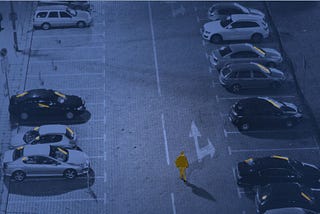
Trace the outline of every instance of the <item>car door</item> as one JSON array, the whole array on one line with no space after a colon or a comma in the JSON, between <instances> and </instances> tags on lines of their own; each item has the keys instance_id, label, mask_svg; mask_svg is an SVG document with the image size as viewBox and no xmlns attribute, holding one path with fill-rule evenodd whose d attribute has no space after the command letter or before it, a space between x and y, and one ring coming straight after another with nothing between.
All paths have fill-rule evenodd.
<instances>
[{"instance_id":1,"label":"car door","mask_svg":"<svg viewBox=\"0 0 320 214\"><path fill-rule=\"evenodd\" d=\"M238 77L237 75L238 84L240 84L241 88L249 88L253 87L251 85L252 80L251 82L251 73L252 73L250 69L241 68L243 69L239 70L238 71Z\"/></svg>"},{"instance_id":2,"label":"car door","mask_svg":"<svg viewBox=\"0 0 320 214\"><path fill-rule=\"evenodd\" d=\"M252 68L252 75L253 73L252 80L252 87L257 88L264 88L270 86L269 79L267 75L262 72L260 72L262 71L256 68Z\"/></svg>"},{"instance_id":3,"label":"car door","mask_svg":"<svg viewBox=\"0 0 320 214\"><path fill-rule=\"evenodd\" d=\"M282 182L288 182L295 181L296 179L296 177L290 170L282 168L269 168L271 169L266 169L259 172L261 180L263 183L267 183Z\"/></svg>"},{"instance_id":4,"label":"car door","mask_svg":"<svg viewBox=\"0 0 320 214\"><path fill-rule=\"evenodd\" d=\"M72 26L73 24L72 16L68 13L65 11L59 11L59 14L61 22L64 26Z\"/></svg>"},{"instance_id":5,"label":"car door","mask_svg":"<svg viewBox=\"0 0 320 214\"><path fill-rule=\"evenodd\" d=\"M48 15L48 19L47 19L50 24L52 27L56 27L61 26L61 24L59 16L58 11L50 11Z\"/></svg>"},{"instance_id":6,"label":"car door","mask_svg":"<svg viewBox=\"0 0 320 214\"><path fill-rule=\"evenodd\" d=\"M41 176L43 173L43 169L40 160L39 156L27 156L22 158L22 162L24 166L25 171L28 177L29 176Z\"/></svg>"},{"instance_id":7,"label":"car door","mask_svg":"<svg viewBox=\"0 0 320 214\"><path fill-rule=\"evenodd\" d=\"M40 171L42 176L54 176L61 175L60 163L57 161L49 157L43 156L38 156L39 158L39 162L41 166Z\"/></svg>"},{"instance_id":8,"label":"car door","mask_svg":"<svg viewBox=\"0 0 320 214\"><path fill-rule=\"evenodd\" d=\"M223 36L225 40L239 40L243 39L243 29L242 31L243 25L241 21L235 21L227 26L226 29L227 29L225 35Z\"/></svg>"}]
</instances>

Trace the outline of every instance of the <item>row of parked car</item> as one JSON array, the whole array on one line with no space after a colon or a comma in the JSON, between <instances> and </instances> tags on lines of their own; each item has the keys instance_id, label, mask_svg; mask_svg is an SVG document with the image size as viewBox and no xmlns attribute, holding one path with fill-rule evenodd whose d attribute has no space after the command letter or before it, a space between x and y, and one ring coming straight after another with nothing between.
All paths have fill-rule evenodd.
<instances>
[{"instance_id":1,"label":"row of parked car","mask_svg":"<svg viewBox=\"0 0 320 214\"><path fill-rule=\"evenodd\" d=\"M43 176L63 176L68 179L73 179L76 177L90 172L91 167L88 155L81 150L77 145L77 136L74 130L66 125L62 125L59 123L68 124L73 123L86 113L90 114L86 109L85 102L82 98L74 95L67 95L59 91L48 89L34 89L12 96L10 99L9 109L10 119L13 124L42 124L31 129L25 133L18 134L11 139L10 150L5 152L2 162L4 174L19 182L23 181L26 177ZM33 24L35 28L39 27L45 30L56 27L63 27L76 26L80 28L88 26L92 23L91 10L91 4L87 1L39 1L34 13Z\"/></svg>"},{"instance_id":2,"label":"row of parked car","mask_svg":"<svg viewBox=\"0 0 320 214\"><path fill-rule=\"evenodd\" d=\"M219 2L208 9L208 17L211 21L205 24L200 30L202 38L213 43L222 43L222 47L212 50L209 56L210 63L218 71L220 84L233 93L238 93L249 89L257 91L261 88L269 88L266 90L278 90L287 80L285 72L281 71L279 68L283 62L283 58L277 50L270 48L254 45L269 37L270 31L264 12L251 8L247 8L238 3L226 2ZM320 171L318 167L282 156L275 155L270 157L250 158L237 164L235 175L239 186L256 190L256 196L255 200L257 213L320 213ZM267 97L242 98L230 107L229 120L242 131L247 131L257 126L264 127L269 126L273 127L275 123L291 127L298 123L303 117L301 109L294 104ZM243 42L245 40L253 43Z\"/></svg>"}]
</instances>

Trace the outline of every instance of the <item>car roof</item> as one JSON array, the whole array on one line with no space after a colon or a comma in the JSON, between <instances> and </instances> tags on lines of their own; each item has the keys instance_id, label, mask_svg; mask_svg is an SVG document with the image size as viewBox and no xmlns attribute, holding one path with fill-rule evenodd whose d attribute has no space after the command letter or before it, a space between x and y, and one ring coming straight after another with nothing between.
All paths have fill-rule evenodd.
<instances>
[{"instance_id":1,"label":"car roof","mask_svg":"<svg viewBox=\"0 0 320 214\"><path fill-rule=\"evenodd\" d=\"M229 45L230 49L234 52L237 51L252 50L253 45L249 43L240 43L238 44L231 44Z\"/></svg>"},{"instance_id":2,"label":"car roof","mask_svg":"<svg viewBox=\"0 0 320 214\"><path fill-rule=\"evenodd\" d=\"M231 7L238 7L239 4L234 2L220 2L215 4L214 3L213 7L218 9L222 8Z\"/></svg>"},{"instance_id":3,"label":"car roof","mask_svg":"<svg viewBox=\"0 0 320 214\"><path fill-rule=\"evenodd\" d=\"M232 16L231 14L231 19L234 21L251 21L262 22L262 18L260 16L251 14L233 14Z\"/></svg>"},{"instance_id":4,"label":"car roof","mask_svg":"<svg viewBox=\"0 0 320 214\"><path fill-rule=\"evenodd\" d=\"M16 100L22 101L25 100L32 98L45 98L49 97L54 96L54 91L50 89L31 89L33 90L26 91L22 93L15 96Z\"/></svg>"},{"instance_id":5,"label":"car roof","mask_svg":"<svg viewBox=\"0 0 320 214\"><path fill-rule=\"evenodd\" d=\"M36 11L47 10L65 10L69 7L65 5L61 5L51 4L53 5L49 5L39 6L37 7Z\"/></svg>"},{"instance_id":6,"label":"car roof","mask_svg":"<svg viewBox=\"0 0 320 214\"><path fill-rule=\"evenodd\" d=\"M256 66L256 65L250 62L243 62L241 63L233 63L229 64L229 65L231 69L232 70L236 71L240 69L240 70L242 69L246 69L255 68Z\"/></svg>"},{"instance_id":7,"label":"car roof","mask_svg":"<svg viewBox=\"0 0 320 214\"><path fill-rule=\"evenodd\" d=\"M63 134L66 133L66 126L64 125L55 124L51 125L46 125L40 126L39 130L38 131L40 135L44 135L52 133L59 134L59 133Z\"/></svg>"},{"instance_id":8,"label":"car roof","mask_svg":"<svg viewBox=\"0 0 320 214\"><path fill-rule=\"evenodd\" d=\"M25 145L24 147L23 156L42 155L47 156L48 156L50 152L50 145L48 144L37 144L35 145Z\"/></svg>"}]
</instances>

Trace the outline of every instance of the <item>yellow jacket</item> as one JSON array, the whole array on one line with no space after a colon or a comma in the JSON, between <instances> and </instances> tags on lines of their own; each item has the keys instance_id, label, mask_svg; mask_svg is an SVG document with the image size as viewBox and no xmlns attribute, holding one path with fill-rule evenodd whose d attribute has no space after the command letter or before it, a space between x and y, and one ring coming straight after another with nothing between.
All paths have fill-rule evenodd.
<instances>
[{"instance_id":1,"label":"yellow jacket","mask_svg":"<svg viewBox=\"0 0 320 214\"><path fill-rule=\"evenodd\" d=\"M189 165L188 162L187 158L183 155L179 155L175 162L176 166L176 167L180 168L178 167L183 167L188 168Z\"/></svg>"}]
</instances>

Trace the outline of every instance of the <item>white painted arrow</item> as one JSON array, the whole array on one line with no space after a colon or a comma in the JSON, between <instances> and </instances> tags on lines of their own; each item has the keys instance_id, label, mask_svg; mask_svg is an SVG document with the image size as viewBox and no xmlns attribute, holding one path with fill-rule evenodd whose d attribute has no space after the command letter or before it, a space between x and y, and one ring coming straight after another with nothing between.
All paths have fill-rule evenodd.
<instances>
[{"instance_id":1,"label":"white painted arrow","mask_svg":"<svg viewBox=\"0 0 320 214\"><path fill-rule=\"evenodd\" d=\"M191 130L189 136L189 137L193 137L195 144L198 160L198 162L201 162L204 157L208 155L210 155L211 159L213 157L215 153L215 149L212 143L208 137L207 139L208 143L209 144L201 148L200 148L198 141L198 137L201 137L201 134L198 129L194 121L192 121L191 126Z\"/></svg>"}]
</instances>

